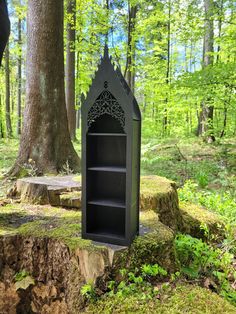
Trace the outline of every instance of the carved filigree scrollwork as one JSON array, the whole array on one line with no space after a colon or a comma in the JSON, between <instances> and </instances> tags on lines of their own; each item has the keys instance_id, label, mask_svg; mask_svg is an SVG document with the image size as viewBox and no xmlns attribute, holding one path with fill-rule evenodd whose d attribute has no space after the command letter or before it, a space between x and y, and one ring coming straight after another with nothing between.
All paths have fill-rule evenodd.
<instances>
[{"instance_id":1,"label":"carved filigree scrollwork","mask_svg":"<svg viewBox=\"0 0 236 314\"><path fill-rule=\"evenodd\" d=\"M115 97L107 90L104 90L99 96L91 108L88 113L88 127L90 127L93 122L99 117L105 114L108 114L117 119L120 123L123 129L124 129L125 125L125 115L124 111L117 101Z\"/></svg>"}]
</instances>

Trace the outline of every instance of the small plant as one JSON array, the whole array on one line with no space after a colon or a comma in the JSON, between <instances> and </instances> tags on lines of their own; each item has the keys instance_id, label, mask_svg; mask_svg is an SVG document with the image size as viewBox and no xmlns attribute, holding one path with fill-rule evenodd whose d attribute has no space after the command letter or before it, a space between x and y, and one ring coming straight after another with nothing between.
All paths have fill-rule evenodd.
<instances>
[{"instance_id":1,"label":"small plant","mask_svg":"<svg viewBox=\"0 0 236 314\"><path fill-rule=\"evenodd\" d=\"M36 162L32 159L31 158L27 160L29 161L22 166L23 173L27 174L27 175L32 177L37 176L38 172L38 168L36 166Z\"/></svg>"},{"instance_id":2,"label":"small plant","mask_svg":"<svg viewBox=\"0 0 236 314\"><path fill-rule=\"evenodd\" d=\"M167 271L157 264L151 265L144 264L141 268L143 276L150 276L152 277L157 276L159 275L165 277L163 276L167 276Z\"/></svg>"},{"instance_id":3,"label":"small plant","mask_svg":"<svg viewBox=\"0 0 236 314\"><path fill-rule=\"evenodd\" d=\"M73 174L73 171L70 167L68 159L66 162L62 167L62 169L60 173L62 174L69 175Z\"/></svg>"},{"instance_id":4,"label":"small plant","mask_svg":"<svg viewBox=\"0 0 236 314\"><path fill-rule=\"evenodd\" d=\"M176 251L180 266L180 272L189 278L193 279L202 277L203 278L207 277L212 279L214 283L217 283L219 293L234 304L236 304L236 292L234 286L236 285L231 283L232 279L236 282L236 273L233 266L233 260L234 256L228 252L211 246L205 243L201 239L197 239L187 235L177 235L175 242Z\"/></svg>"},{"instance_id":5,"label":"small plant","mask_svg":"<svg viewBox=\"0 0 236 314\"><path fill-rule=\"evenodd\" d=\"M208 184L209 183L209 179L208 174L204 172L199 172L201 173L197 173L195 176L195 180L196 179L198 183L201 188L205 188Z\"/></svg>"},{"instance_id":6,"label":"small plant","mask_svg":"<svg viewBox=\"0 0 236 314\"><path fill-rule=\"evenodd\" d=\"M86 284L82 286L80 292L81 290L82 297L83 295L86 299L91 300L95 300L97 296L96 291L93 284L88 284L90 283Z\"/></svg>"},{"instance_id":7,"label":"small plant","mask_svg":"<svg viewBox=\"0 0 236 314\"><path fill-rule=\"evenodd\" d=\"M17 282L22 280L26 277L29 276L29 273L25 270L23 270L21 271L17 273L16 273L14 277L16 283Z\"/></svg>"},{"instance_id":8,"label":"small plant","mask_svg":"<svg viewBox=\"0 0 236 314\"><path fill-rule=\"evenodd\" d=\"M120 272L122 279L121 281L117 283L114 281L110 281L108 284L108 289L110 290L108 293L110 296L115 295L122 297L126 297L130 295L138 294L142 300L149 299L153 298L156 294L158 294L160 290L153 286L149 281L150 279L155 280L159 279L167 275L167 271L161 267L157 264L152 265L148 264L144 264L140 269L135 269L134 272L129 272L125 269L121 269ZM164 288L164 283L163 286Z\"/></svg>"},{"instance_id":9,"label":"small plant","mask_svg":"<svg viewBox=\"0 0 236 314\"><path fill-rule=\"evenodd\" d=\"M205 243L201 239L197 239L192 237L188 235L180 235L176 236L175 245L177 256L181 266L181 271L186 275L191 278L196 278L202 275L207 275L212 274L213 270L222 269L227 273L230 268L233 259L233 255L227 252L224 252L219 249L216 249Z\"/></svg>"},{"instance_id":10,"label":"small plant","mask_svg":"<svg viewBox=\"0 0 236 314\"><path fill-rule=\"evenodd\" d=\"M20 289L26 290L30 285L34 285L35 283L35 281L34 280L26 270L23 270L15 274L14 278L15 280L15 285L16 291Z\"/></svg>"}]
</instances>

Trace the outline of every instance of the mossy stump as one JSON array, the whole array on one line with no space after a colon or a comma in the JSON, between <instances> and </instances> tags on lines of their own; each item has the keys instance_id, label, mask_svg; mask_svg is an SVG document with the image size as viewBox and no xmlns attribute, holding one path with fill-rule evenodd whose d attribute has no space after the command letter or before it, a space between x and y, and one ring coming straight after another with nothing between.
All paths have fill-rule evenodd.
<instances>
[{"instance_id":1,"label":"mossy stump","mask_svg":"<svg viewBox=\"0 0 236 314\"><path fill-rule=\"evenodd\" d=\"M179 203L176 183L160 176L142 176L140 190L140 212L153 210L158 216L160 222L169 227L175 232L179 231L193 236L205 238L205 235L202 226L207 225L211 233L215 233L223 237L223 224L222 220L218 215L214 214L199 206L182 204L180 208ZM22 201L39 204L49 204L53 206L60 206L68 208L81 209L81 192L80 177L71 175L73 176L53 177L40 177L19 179L17 182L17 194L20 195Z\"/></svg>"},{"instance_id":2,"label":"mossy stump","mask_svg":"<svg viewBox=\"0 0 236 314\"><path fill-rule=\"evenodd\" d=\"M225 234L225 225L222 217L212 212L211 212L200 206L188 203L180 203L180 210L182 217L182 228L179 230L183 233L186 233L191 235L191 236L204 239L208 237L212 237L216 240L222 240Z\"/></svg>"},{"instance_id":3,"label":"mossy stump","mask_svg":"<svg viewBox=\"0 0 236 314\"><path fill-rule=\"evenodd\" d=\"M140 210L143 211L148 210L152 210L158 214L159 219L162 223L176 231L180 229L182 224L182 219L179 208L179 204L176 183L165 178L157 176L141 176L140 197Z\"/></svg>"},{"instance_id":4,"label":"mossy stump","mask_svg":"<svg viewBox=\"0 0 236 314\"><path fill-rule=\"evenodd\" d=\"M175 269L174 250L174 234L171 229L158 222L158 216L152 211L146 211L141 216L141 235L137 237L130 248L103 244L81 239L81 211L68 211L62 208L46 206L21 204L11 204L1 208L0 218L0 313L7 307L12 307L12 313L26 313L30 310L36 313L79 313L85 304L80 292L81 287L86 283L93 283L102 288L109 277L116 277L122 267L132 269L146 263L158 263L164 268L170 271ZM25 288L17 288L15 276L23 271L27 272L33 282Z\"/></svg>"}]
</instances>

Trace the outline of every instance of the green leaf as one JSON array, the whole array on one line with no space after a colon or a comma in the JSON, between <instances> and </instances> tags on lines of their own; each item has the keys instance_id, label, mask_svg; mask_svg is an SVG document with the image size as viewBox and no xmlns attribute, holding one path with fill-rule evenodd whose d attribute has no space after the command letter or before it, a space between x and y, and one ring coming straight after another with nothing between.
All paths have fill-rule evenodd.
<instances>
[{"instance_id":1,"label":"green leaf","mask_svg":"<svg viewBox=\"0 0 236 314\"><path fill-rule=\"evenodd\" d=\"M34 279L30 276L27 276L22 279L23 280L18 281L15 283L16 291L20 289L26 290L30 285L34 285L35 283Z\"/></svg>"}]
</instances>

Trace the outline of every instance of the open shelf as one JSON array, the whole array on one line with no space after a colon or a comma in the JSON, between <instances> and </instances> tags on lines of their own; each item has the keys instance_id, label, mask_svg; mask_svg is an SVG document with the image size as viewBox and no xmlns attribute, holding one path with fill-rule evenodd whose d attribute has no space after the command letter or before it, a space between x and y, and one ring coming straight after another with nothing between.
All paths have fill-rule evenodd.
<instances>
[{"instance_id":1,"label":"open shelf","mask_svg":"<svg viewBox=\"0 0 236 314\"><path fill-rule=\"evenodd\" d=\"M96 235L100 235L109 237L111 236L115 238L125 238L125 210L122 208L115 208L111 206L105 206L88 204L87 211L87 232Z\"/></svg>"},{"instance_id":2,"label":"open shelf","mask_svg":"<svg viewBox=\"0 0 236 314\"><path fill-rule=\"evenodd\" d=\"M88 170L93 171L98 171L113 172L117 172L124 173L126 172L126 168L122 167L116 167L108 166L104 167L105 166L101 167L89 167Z\"/></svg>"},{"instance_id":3,"label":"open shelf","mask_svg":"<svg viewBox=\"0 0 236 314\"><path fill-rule=\"evenodd\" d=\"M122 136L118 135L112 136L104 136L106 135L99 136L97 135L87 136L87 150L91 152L87 157L87 164L88 170L103 171L126 172L126 135Z\"/></svg>"},{"instance_id":4,"label":"open shelf","mask_svg":"<svg viewBox=\"0 0 236 314\"><path fill-rule=\"evenodd\" d=\"M118 201L121 203L125 203L126 185L126 174L121 172L94 171L88 171L87 174L87 202L91 200L99 199L114 200Z\"/></svg>"},{"instance_id":5,"label":"open shelf","mask_svg":"<svg viewBox=\"0 0 236 314\"><path fill-rule=\"evenodd\" d=\"M88 204L92 205L105 206L117 208L124 208L125 210L125 202L121 200L117 199L93 199L88 201Z\"/></svg>"}]
</instances>

